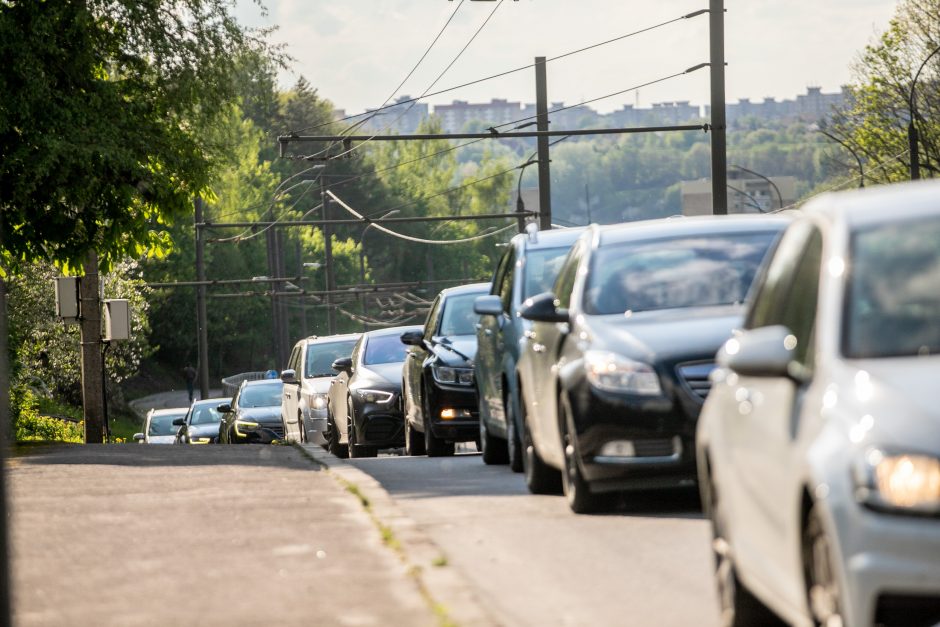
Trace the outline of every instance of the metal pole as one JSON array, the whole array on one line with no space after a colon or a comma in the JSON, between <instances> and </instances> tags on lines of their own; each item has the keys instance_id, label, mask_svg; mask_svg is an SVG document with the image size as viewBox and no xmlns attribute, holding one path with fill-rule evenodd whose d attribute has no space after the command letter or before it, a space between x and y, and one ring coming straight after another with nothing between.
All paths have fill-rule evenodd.
<instances>
[{"instance_id":1,"label":"metal pole","mask_svg":"<svg viewBox=\"0 0 940 627\"><path fill-rule=\"evenodd\" d=\"M330 216L329 207L330 207L325 180L321 176L321 197L323 217L326 222L323 227L325 254L325 268L327 284L327 291L331 292L335 290L335 284L334 268L332 252L332 230L329 222ZM332 335L336 333L336 313L332 305L332 297L328 294L325 299L327 307L327 312L328 334Z\"/></svg>"},{"instance_id":2,"label":"metal pole","mask_svg":"<svg viewBox=\"0 0 940 627\"><path fill-rule=\"evenodd\" d=\"M201 282L197 287L197 351L199 388L201 399L209 398L209 378L206 291L205 279L204 232L201 226L203 222L203 201L200 196L195 198L195 206L196 268L197 281Z\"/></svg>"},{"instance_id":3,"label":"metal pole","mask_svg":"<svg viewBox=\"0 0 940 627\"><path fill-rule=\"evenodd\" d=\"M11 420L8 340L8 330L6 300L7 287L5 281L0 277L0 627L8 627L12 624L9 573L10 568L9 563L8 512L5 482L6 469L4 461L9 455L9 444L14 438ZM2 227L2 218L0 218L0 227Z\"/></svg>"},{"instance_id":4,"label":"metal pole","mask_svg":"<svg viewBox=\"0 0 940 627\"><path fill-rule=\"evenodd\" d=\"M910 161L910 176L911 180L920 180L919 150L918 141L918 132L913 117L914 114L912 109L911 114L911 120L908 126L908 134Z\"/></svg>"},{"instance_id":5,"label":"metal pole","mask_svg":"<svg viewBox=\"0 0 940 627\"><path fill-rule=\"evenodd\" d=\"M99 281L96 252L90 250L84 264L84 275L80 281L80 300L81 362L84 428L84 440L86 444L103 442L103 423L104 405L103 390L101 342L101 319L99 295Z\"/></svg>"},{"instance_id":6,"label":"metal pole","mask_svg":"<svg viewBox=\"0 0 940 627\"><path fill-rule=\"evenodd\" d=\"M304 270L302 252L302 245L299 238L295 240L295 250L297 261L297 275L302 277ZM308 337L307 314L307 309L305 304L301 303L302 305L300 312L302 337L304 338Z\"/></svg>"},{"instance_id":7,"label":"metal pole","mask_svg":"<svg viewBox=\"0 0 940 627\"><path fill-rule=\"evenodd\" d=\"M280 361L280 344L279 340L280 336L279 330L280 320L276 294L279 290L275 289L279 281L272 281L271 299L272 345L274 352L274 359ZM277 264L275 254L274 229L269 229L266 234L267 261L268 267L268 277L273 278L278 277L277 272Z\"/></svg>"},{"instance_id":8,"label":"metal pole","mask_svg":"<svg viewBox=\"0 0 940 627\"><path fill-rule=\"evenodd\" d=\"M539 204L540 208L539 227L543 231L551 229L551 204L549 146L548 137L540 134L537 138ZM536 97L537 131L548 131L549 126L546 69L546 57L535 57L536 83Z\"/></svg>"},{"instance_id":9,"label":"metal pole","mask_svg":"<svg viewBox=\"0 0 940 627\"><path fill-rule=\"evenodd\" d=\"M726 123L725 98L724 20L724 0L709 0L710 56L711 94L710 102L711 112L711 157L713 212L716 216L728 214L727 186Z\"/></svg>"},{"instance_id":10,"label":"metal pole","mask_svg":"<svg viewBox=\"0 0 940 627\"><path fill-rule=\"evenodd\" d=\"M287 305L284 299L280 298L276 301L279 321L278 326L277 362L275 368L279 371L285 368L289 354L289 323ZM275 277L284 277L286 273L284 242L284 230L277 230L274 237L275 247L276 271ZM286 291L285 281L280 281L274 284L275 291Z\"/></svg>"}]
</instances>

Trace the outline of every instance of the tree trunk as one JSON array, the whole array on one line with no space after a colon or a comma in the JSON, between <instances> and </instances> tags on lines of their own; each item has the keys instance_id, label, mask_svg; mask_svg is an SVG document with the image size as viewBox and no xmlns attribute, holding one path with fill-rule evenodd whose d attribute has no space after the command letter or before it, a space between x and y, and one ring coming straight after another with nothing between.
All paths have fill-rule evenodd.
<instances>
[{"instance_id":1,"label":"tree trunk","mask_svg":"<svg viewBox=\"0 0 940 627\"><path fill-rule=\"evenodd\" d=\"M84 418L84 439L86 443L103 443L104 410L104 400L101 343L101 320L99 296L99 278L97 264L97 254L93 251L88 254L84 267L84 274L80 282L81 321L80 325L81 333L82 387Z\"/></svg>"}]
</instances>

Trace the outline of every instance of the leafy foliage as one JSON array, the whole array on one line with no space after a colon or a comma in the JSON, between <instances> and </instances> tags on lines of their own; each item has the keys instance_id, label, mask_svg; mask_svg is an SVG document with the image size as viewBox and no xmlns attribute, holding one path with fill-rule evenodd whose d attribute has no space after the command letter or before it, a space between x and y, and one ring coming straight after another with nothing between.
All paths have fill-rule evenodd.
<instances>
[{"instance_id":1,"label":"leafy foliage","mask_svg":"<svg viewBox=\"0 0 940 627\"><path fill-rule=\"evenodd\" d=\"M16 386L11 389L11 397L14 437L17 442L32 441L56 441L78 443L83 442L83 426L81 422L73 422L41 414L39 407L39 402L35 394L28 388L24 386Z\"/></svg>"}]
</instances>

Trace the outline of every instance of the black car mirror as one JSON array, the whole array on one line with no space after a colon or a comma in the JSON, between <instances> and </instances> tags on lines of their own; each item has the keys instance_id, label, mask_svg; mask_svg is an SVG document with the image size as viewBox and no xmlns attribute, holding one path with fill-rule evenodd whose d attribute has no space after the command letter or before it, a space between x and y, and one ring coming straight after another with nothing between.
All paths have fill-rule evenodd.
<instances>
[{"instance_id":1,"label":"black car mirror","mask_svg":"<svg viewBox=\"0 0 940 627\"><path fill-rule=\"evenodd\" d=\"M352 368L352 357L343 357L335 360L331 365L332 369L338 372L351 372Z\"/></svg>"},{"instance_id":2,"label":"black car mirror","mask_svg":"<svg viewBox=\"0 0 940 627\"><path fill-rule=\"evenodd\" d=\"M554 323L563 323L569 321L569 317L568 310L564 308L558 308L556 304L556 297L550 292L545 292L526 300L520 310L520 315L525 319L534 321Z\"/></svg>"},{"instance_id":3,"label":"black car mirror","mask_svg":"<svg viewBox=\"0 0 940 627\"><path fill-rule=\"evenodd\" d=\"M217 410L222 413L229 413L232 411L231 404L229 403L224 403L226 404L221 404L217 406Z\"/></svg>"},{"instance_id":4,"label":"black car mirror","mask_svg":"<svg viewBox=\"0 0 940 627\"><path fill-rule=\"evenodd\" d=\"M423 342L424 338L423 331L409 331L404 333L400 337L400 339L403 344L414 346L423 346Z\"/></svg>"},{"instance_id":5,"label":"black car mirror","mask_svg":"<svg viewBox=\"0 0 940 627\"><path fill-rule=\"evenodd\" d=\"M298 384L299 380L297 378L296 371L293 369L286 369L280 373L280 378L284 383L289 384Z\"/></svg>"},{"instance_id":6,"label":"black car mirror","mask_svg":"<svg viewBox=\"0 0 940 627\"><path fill-rule=\"evenodd\" d=\"M500 297L496 295L484 295L475 299L473 307L473 311L478 315L498 316L502 314L503 310L502 303Z\"/></svg>"},{"instance_id":7,"label":"black car mirror","mask_svg":"<svg viewBox=\"0 0 940 627\"><path fill-rule=\"evenodd\" d=\"M173 420L172 425L175 426L181 426L185 425L185 418L178 418Z\"/></svg>"},{"instance_id":8,"label":"black car mirror","mask_svg":"<svg viewBox=\"0 0 940 627\"><path fill-rule=\"evenodd\" d=\"M765 377L784 377L800 379L799 375L794 368L794 350L797 344L797 339L787 327L779 325L750 330L728 340L718 353L717 362L719 366L728 368L736 373L744 376Z\"/></svg>"}]
</instances>

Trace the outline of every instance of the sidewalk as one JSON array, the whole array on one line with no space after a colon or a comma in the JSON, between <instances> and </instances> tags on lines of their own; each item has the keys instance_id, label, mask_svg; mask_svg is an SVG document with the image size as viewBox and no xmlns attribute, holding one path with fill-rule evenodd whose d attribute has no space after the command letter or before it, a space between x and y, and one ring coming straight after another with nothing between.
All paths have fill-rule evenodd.
<instances>
[{"instance_id":1,"label":"sidewalk","mask_svg":"<svg viewBox=\"0 0 940 627\"><path fill-rule=\"evenodd\" d=\"M209 446L81 445L44 447L8 461L14 618L17 625L379 625L430 626L439 623L419 579L408 572L405 560L390 547L359 499L305 453L291 446Z\"/></svg>"}]
</instances>

